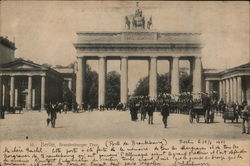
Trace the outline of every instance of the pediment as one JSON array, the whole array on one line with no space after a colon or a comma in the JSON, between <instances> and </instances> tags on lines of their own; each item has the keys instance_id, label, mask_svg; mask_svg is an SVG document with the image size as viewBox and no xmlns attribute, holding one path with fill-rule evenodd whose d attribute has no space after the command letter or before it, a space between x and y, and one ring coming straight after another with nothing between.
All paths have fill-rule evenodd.
<instances>
[{"instance_id":1,"label":"pediment","mask_svg":"<svg viewBox=\"0 0 250 166\"><path fill-rule=\"evenodd\" d=\"M13 66L12 66L9 68L18 69L30 69L39 68L31 65L23 64L18 64Z\"/></svg>"},{"instance_id":2,"label":"pediment","mask_svg":"<svg viewBox=\"0 0 250 166\"><path fill-rule=\"evenodd\" d=\"M4 64L3 63L2 68L17 69L41 69L42 67L41 65L37 64L34 63L30 61L20 60L17 60L10 62L6 64Z\"/></svg>"}]
</instances>

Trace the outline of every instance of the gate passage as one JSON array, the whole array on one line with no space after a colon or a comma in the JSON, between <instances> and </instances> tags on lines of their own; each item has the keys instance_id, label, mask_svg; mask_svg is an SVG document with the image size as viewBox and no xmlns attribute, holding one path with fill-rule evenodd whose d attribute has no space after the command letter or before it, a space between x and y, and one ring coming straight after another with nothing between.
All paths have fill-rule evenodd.
<instances>
[{"instance_id":1,"label":"gate passage","mask_svg":"<svg viewBox=\"0 0 250 166\"><path fill-rule=\"evenodd\" d=\"M201 79L202 71L201 52L202 46L200 40L200 33L174 33L153 31L151 28L152 22L152 17L147 18L143 15L142 10L138 7L136 10L134 15L125 16L125 30L118 32L82 32L84 31L77 32L77 41L73 44L77 52L78 69L77 74L77 82L76 101L81 106L85 99L85 75L86 61L89 59L97 59L99 62L99 82L98 105L105 105L105 95L107 60L114 59L120 60L121 64L121 94L120 99L122 103L126 104L128 101L128 60L147 60L149 63L149 94L151 99L157 99L157 60L167 60L170 62L171 84L171 94L178 96L180 91L179 84L179 60L188 60L190 63L191 74L193 79L193 93L197 94L201 92ZM147 29L145 26L147 23Z\"/></svg>"}]
</instances>

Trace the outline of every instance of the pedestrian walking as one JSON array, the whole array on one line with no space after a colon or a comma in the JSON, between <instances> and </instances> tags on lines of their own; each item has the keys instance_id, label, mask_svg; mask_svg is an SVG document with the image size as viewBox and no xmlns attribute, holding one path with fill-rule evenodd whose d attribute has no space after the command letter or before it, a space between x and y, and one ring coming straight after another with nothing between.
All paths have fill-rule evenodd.
<instances>
[{"instance_id":1,"label":"pedestrian walking","mask_svg":"<svg viewBox=\"0 0 250 166\"><path fill-rule=\"evenodd\" d=\"M136 121L135 115L136 107L135 109L135 105L133 102L130 107L130 111L131 119L132 121Z\"/></svg>"},{"instance_id":2,"label":"pedestrian walking","mask_svg":"<svg viewBox=\"0 0 250 166\"><path fill-rule=\"evenodd\" d=\"M146 111L144 103L141 103L140 109L141 115L141 121L144 121L146 117Z\"/></svg>"},{"instance_id":3,"label":"pedestrian walking","mask_svg":"<svg viewBox=\"0 0 250 166\"><path fill-rule=\"evenodd\" d=\"M243 118L242 123L242 134L247 133L245 134L249 134L250 130L249 122L250 112L250 105L245 105L244 109L242 111L242 120Z\"/></svg>"},{"instance_id":4,"label":"pedestrian walking","mask_svg":"<svg viewBox=\"0 0 250 166\"><path fill-rule=\"evenodd\" d=\"M51 127L54 128L55 128L56 121L57 117L57 108L56 104L52 104L51 111L50 116L51 114L51 119L50 117L51 121Z\"/></svg>"},{"instance_id":5,"label":"pedestrian walking","mask_svg":"<svg viewBox=\"0 0 250 166\"><path fill-rule=\"evenodd\" d=\"M162 107L161 113L162 117L162 120L165 128L167 128L167 121L169 114L169 108L170 108L168 104L164 103Z\"/></svg>"},{"instance_id":6,"label":"pedestrian walking","mask_svg":"<svg viewBox=\"0 0 250 166\"><path fill-rule=\"evenodd\" d=\"M52 106L51 101L47 106L46 104L46 108L45 106L46 110L48 116L46 120L47 125L48 127L51 121L50 117L51 113Z\"/></svg>"},{"instance_id":7,"label":"pedestrian walking","mask_svg":"<svg viewBox=\"0 0 250 166\"><path fill-rule=\"evenodd\" d=\"M153 102L151 102L153 101L149 102L148 109L147 110L149 118L148 119L148 124L153 124L153 114L155 107Z\"/></svg>"}]
</instances>

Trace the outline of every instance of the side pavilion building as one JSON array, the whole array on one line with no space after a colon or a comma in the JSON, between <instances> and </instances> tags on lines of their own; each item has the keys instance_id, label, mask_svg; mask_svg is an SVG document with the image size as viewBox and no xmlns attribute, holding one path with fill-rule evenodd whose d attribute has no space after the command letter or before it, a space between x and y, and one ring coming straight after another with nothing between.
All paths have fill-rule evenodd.
<instances>
[{"instance_id":1,"label":"side pavilion building","mask_svg":"<svg viewBox=\"0 0 250 166\"><path fill-rule=\"evenodd\" d=\"M29 110L32 109L44 109L46 103L62 101L62 87L63 77L58 72L51 68L47 67L28 61L21 59L16 59L16 60L0 65L0 105L9 106L11 107L20 106Z\"/></svg>"},{"instance_id":2,"label":"side pavilion building","mask_svg":"<svg viewBox=\"0 0 250 166\"><path fill-rule=\"evenodd\" d=\"M218 95L218 99L222 99L227 103L234 102L238 102L240 105L243 101L247 101L249 105L250 103L250 63L245 64L221 71L211 70L204 70L204 74L205 88L206 92L210 94L214 92Z\"/></svg>"}]
</instances>

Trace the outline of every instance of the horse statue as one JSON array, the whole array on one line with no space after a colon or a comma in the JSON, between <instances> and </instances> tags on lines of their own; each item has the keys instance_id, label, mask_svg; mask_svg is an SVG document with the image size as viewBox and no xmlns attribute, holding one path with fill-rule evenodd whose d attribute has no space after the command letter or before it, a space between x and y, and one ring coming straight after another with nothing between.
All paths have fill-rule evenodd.
<instances>
[{"instance_id":1,"label":"horse statue","mask_svg":"<svg viewBox=\"0 0 250 166\"><path fill-rule=\"evenodd\" d=\"M152 15L147 22L147 29L151 29L150 28L152 25Z\"/></svg>"},{"instance_id":2,"label":"horse statue","mask_svg":"<svg viewBox=\"0 0 250 166\"><path fill-rule=\"evenodd\" d=\"M136 16L134 18L133 16L132 23L134 28L139 28L139 27L143 29L145 29L145 21L144 17L140 17Z\"/></svg>"},{"instance_id":3,"label":"horse statue","mask_svg":"<svg viewBox=\"0 0 250 166\"><path fill-rule=\"evenodd\" d=\"M126 26L129 30L130 28L130 21L128 17L129 16L125 16L125 28Z\"/></svg>"}]
</instances>

